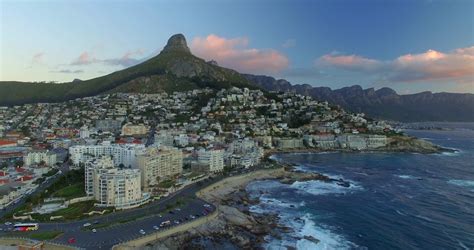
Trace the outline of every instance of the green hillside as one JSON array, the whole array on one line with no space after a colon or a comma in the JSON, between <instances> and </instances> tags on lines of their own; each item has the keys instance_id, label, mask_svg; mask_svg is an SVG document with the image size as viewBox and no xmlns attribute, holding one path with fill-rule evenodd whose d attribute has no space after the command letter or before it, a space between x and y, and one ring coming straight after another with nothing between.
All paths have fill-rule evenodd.
<instances>
[{"instance_id":1,"label":"green hillside","mask_svg":"<svg viewBox=\"0 0 474 250\"><path fill-rule=\"evenodd\" d=\"M186 90L203 87L226 88L234 86L241 87L253 87L245 77L235 71L217 66L192 55L187 47L184 36L179 34L171 37L162 52L158 55L140 64L100 77L80 82L74 82L58 84L46 83L4 82L0 82L0 105L7 105L37 102L54 102L95 95L108 92L132 92L151 93L163 91L169 92Z\"/></svg>"}]
</instances>

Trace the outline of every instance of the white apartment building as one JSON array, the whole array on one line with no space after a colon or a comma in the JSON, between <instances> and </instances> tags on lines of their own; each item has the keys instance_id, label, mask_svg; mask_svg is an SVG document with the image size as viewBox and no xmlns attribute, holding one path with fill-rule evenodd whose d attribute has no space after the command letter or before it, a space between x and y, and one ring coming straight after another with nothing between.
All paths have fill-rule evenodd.
<instances>
[{"instance_id":1,"label":"white apartment building","mask_svg":"<svg viewBox=\"0 0 474 250\"><path fill-rule=\"evenodd\" d=\"M141 171L141 179L144 190L149 191L151 187L157 185L160 181L171 178L182 173L183 169L183 154L181 150L175 148L169 147L150 147L145 151L141 153L137 156L137 163L138 167Z\"/></svg>"},{"instance_id":2,"label":"white apartment building","mask_svg":"<svg viewBox=\"0 0 474 250\"><path fill-rule=\"evenodd\" d=\"M275 143L278 149L286 149L303 148L305 147L303 141L303 139L297 138L274 138Z\"/></svg>"},{"instance_id":3,"label":"white apartment building","mask_svg":"<svg viewBox=\"0 0 474 250\"><path fill-rule=\"evenodd\" d=\"M209 166L209 171L212 172L218 172L223 171L224 167L224 150L220 149L210 149L208 150L202 149L198 151L198 160L199 164L203 164L204 165Z\"/></svg>"},{"instance_id":4,"label":"white apartment building","mask_svg":"<svg viewBox=\"0 0 474 250\"><path fill-rule=\"evenodd\" d=\"M139 169L121 169L115 168L113 160L108 156L104 156L104 157L88 161L85 168L85 188L87 196L93 196L97 202L95 205L99 207L114 207L118 209L125 209L137 207L147 202L150 194L141 192L141 173Z\"/></svg>"},{"instance_id":5,"label":"white apartment building","mask_svg":"<svg viewBox=\"0 0 474 250\"><path fill-rule=\"evenodd\" d=\"M29 152L23 156L24 165L29 166L36 164L38 164L43 161L48 166L53 166L57 161L57 155L51 152L47 151L32 151L34 152Z\"/></svg>"},{"instance_id":6,"label":"white apartment building","mask_svg":"<svg viewBox=\"0 0 474 250\"><path fill-rule=\"evenodd\" d=\"M387 144L387 137L384 135L368 135L367 140L367 144L368 148L374 148L385 147Z\"/></svg>"},{"instance_id":7,"label":"white apartment building","mask_svg":"<svg viewBox=\"0 0 474 250\"><path fill-rule=\"evenodd\" d=\"M100 156L112 156L115 165L119 165L122 164L127 167L129 166L136 167L136 155L140 152L145 150L145 146L142 144L110 144L110 142L105 142L99 145L82 145L72 146L68 149L74 166Z\"/></svg>"},{"instance_id":8,"label":"white apartment building","mask_svg":"<svg viewBox=\"0 0 474 250\"><path fill-rule=\"evenodd\" d=\"M87 126L84 126L80 128L80 132L79 132L81 140L82 139L86 139L90 137L90 132Z\"/></svg>"}]
</instances>

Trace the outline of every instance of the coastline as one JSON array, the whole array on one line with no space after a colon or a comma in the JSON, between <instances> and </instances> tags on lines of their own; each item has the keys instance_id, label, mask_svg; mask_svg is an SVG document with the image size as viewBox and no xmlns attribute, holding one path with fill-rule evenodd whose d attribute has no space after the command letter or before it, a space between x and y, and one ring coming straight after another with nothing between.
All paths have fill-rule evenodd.
<instances>
[{"instance_id":1,"label":"coastline","mask_svg":"<svg viewBox=\"0 0 474 250\"><path fill-rule=\"evenodd\" d=\"M281 183L290 185L297 181L301 182L315 180L326 182L332 182L340 186L349 187L350 183L342 179L335 179L321 174L296 171L293 166L273 161L270 163L277 167L252 171L241 175L228 177L195 193L198 197L218 207L218 214L212 220L181 233L177 233L166 238L148 243L144 249L180 249L184 248L199 249L206 249L210 248L219 249L249 249L259 248L268 241L267 236L274 238L281 238L283 233L290 233L295 231L290 227L283 224L277 212L266 214L250 212L252 206L260 203L259 198L250 198L246 188L250 183L261 180L276 180ZM329 153L333 152L356 153L412 153L429 154L447 152L455 152L456 150L443 148L428 141L409 136L399 136L386 147L378 149L361 151L344 149L324 150L313 148L301 148L285 150L273 149L265 149L265 159L271 159L273 155L292 153ZM320 240L305 234L302 238L317 244ZM291 246L284 246L288 249L295 249ZM263 194L264 190L259 192Z\"/></svg>"},{"instance_id":2,"label":"coastline","mask_svg":"<svg viewBox=\"0 0 474 250\"><path fill-rule=\"evenodd\" d=\"M342 186L351 185L343 180L333 179L327 176L316 173L301 172L296 170L291 166L278 163L278 168L263 169L236 176L229 177L201 190L196 193L198 197L208 202L213 204L217 207L218 215L210 221L181 233L175 234L163 239L148 243L144 249L154 249L205 249L212 247L215 249L255 249L267 242L266 237L270 235L277 238L281 237L281 233L288 233L293 231L293 229L281 223L277 212L270 214L259 214L250 212L250 206L261 203L258 198L254 199L250 198L249 194L246 190L247 185L254 181L265 180L277 180L284 184L291 184L297 181L304 181L317 180L327 182L334 182ZM305 236L306 239L316 243L320 241L311 236ZM288 250L293 247L287 246Z\"/></svg>"},{"instance_id":3,"label":"coastline","mask_svg":"<svg viewBox=\"0 0 474 250\"><path fill-rule=\"evenodd\" d=\"M409 153L430 154L434 154L446 152L457 152L457 150L455 149L443 147L440 146L419 138L408 136L397 136L395 137L390 137L387 146L379 148L375 148L371 149L361 150L338 148L331 149L309 148L310 147L303 148L281 149L266 149L264 154L266 158L270 157L275 154L296 153L328 153L332 152L351 153Z\"/></svg>"}]
</instances>

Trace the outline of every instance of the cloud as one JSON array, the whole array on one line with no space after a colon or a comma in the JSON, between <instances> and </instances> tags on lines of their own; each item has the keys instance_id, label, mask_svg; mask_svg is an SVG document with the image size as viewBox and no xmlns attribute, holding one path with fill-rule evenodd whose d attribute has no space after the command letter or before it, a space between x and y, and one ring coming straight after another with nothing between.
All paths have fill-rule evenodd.
<instances>
[{"instance_id":1,"label":"cloud","mask_svg":"<svg viewBox=\"0 0 474 250\"><path fill-rule=\"evenodd\" d=\"M90 52L84 51L79 57L72 62L71 61L71 65L86 65L98 62L98 60L89 53Z\"/></svg>"},{"instance_id":2,"label":"cloud","mask_svg":"<svg viewBox=\"0 0 474 250\"><path fill-rule=\"evenodd\" d=\"M44 52L41 52L34 54L32 57L31 63L34 64L43 64L43 61L45 53Z\"/></svg>"},{"instance_id":3,"label":"cloud","mask_svg":"<svg viewBox=\"0 0 474 250\"><path fill-rule=\"evenodd\" d=\"M71 74L79 74L84 73L84 70L78 70L62 69L64 70L50 71L52 73L56 73Z\"/></svg>"},{"instance_id":4,"label":"cloud","mask_svg":"<svg viewBox=\"0 0 474 250\"><path fill-rule=\"evenodd\" d=\"M143 49L138 49L133 51L127 51L123 56L116 58L102 59L98 59L94 57L90 52L84 51L80 56L69 64L74 66L81 65L87 65L96 63L100 63L108 65L127 67L135 65L144 59L137 59L132 57L139 56L143 55Z\"/></svg>"},{"instance_id":5,"label":"cloud","mask_svg":"<svg viewBox=\"0 0 474 250\"><path fill-rule=\"evenodd\" d=\"M216 60L219 64L229 68L235 69L241 72L248 73L277 73L287 68L289 63L288 58L284 55L277 51L272 49L262 49L248 48L249 42L247 38L243 37L228 39L212 34L205 37L197 37L192 40L191 45L191 50L198 56L206 59L207 60Z\"/></svg>"},{"instance_id":6,"label":"cloud","mask_svg":"<svg viewBox=\"0 0 474 250\"><path fill-rule=\"evenodd\" d=\"M287 39L281 46L284 48L288 48L295 47L296 45L296 39Z\"/></svg>"},{"instance_id":7,"label":"cloud","mask_svg":"<svg viewBox=\"0 0 474 250\"><path fill-rule=\"evenodd\" d=\"M378 76L381 80L392 82L440 81L444 81L448 80L460 83L467 83L474 84L474 46L471 47L458 49L445 53L433 50L429 50L423 53L402 55L393 60L387 61L381 61L356 55L334 55L330 54L322 56L315 61L316 68L332 68L359 72Z\"/></svg>"},{"instance_id":8,"label":"cloud","mask_svg":"<svg viewBox=\"0 0 474 250\"><path fill-rule=\"evenodd\" d=\"M141 59L136 59L132 57L137 55L140 56L144 55L143 54L143 50L139 49L134 51L129 51L125 53L122 57L118 58L106 59L102 61L106 64L113 65L119 65L125 67L127 67L135 65L142 61Z\"/></svg>"},{"instance_id":9,"label":"cloud","mask_svg":"<svg viewBox=\"0 0 474 250\"><path fill-rule=\"evenodd\" d=\"M315 62L316 66L332 66L348 70L353 70L360 71L358 70L368 71L376 69L382 65L382 63L376 60L363 57L355 55L337 55L329 54L321 57Z\"/></svg>"},{"instance_id":10,"label":"cloud","mask_svg":"<svg viewBox=\"0 0 474 250\"><path fill-rule=\"evenodd\" d=\"M469 81L474 84L474 45L473 47L457 49L449 53L444 53L433 50L428 50L427 52L418 54L408 54L399 57L392 62L394 73L390 78L395 81L407 82L411 81L426 80L455 79L459 82L464 81Z\"/></svg>"}]
</instances>

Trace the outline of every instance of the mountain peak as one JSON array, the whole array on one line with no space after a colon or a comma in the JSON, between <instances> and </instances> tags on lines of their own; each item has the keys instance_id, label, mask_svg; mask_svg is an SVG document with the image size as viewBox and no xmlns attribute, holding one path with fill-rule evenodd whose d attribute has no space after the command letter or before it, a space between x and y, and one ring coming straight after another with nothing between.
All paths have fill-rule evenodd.
<instances>
[{"instance_id":1,"label":"mountain peak","mask_svg":"<svg viewBox=\"0 0 474 250\"><path fill-rule=\"evenodd\" d=\"M177 51L191 53L189 48L188 48L185 36L182 34L176 34L172 36L171 36L168 41L166 45L163 50L164 51Z\"/></svg>"}]
</instances>

